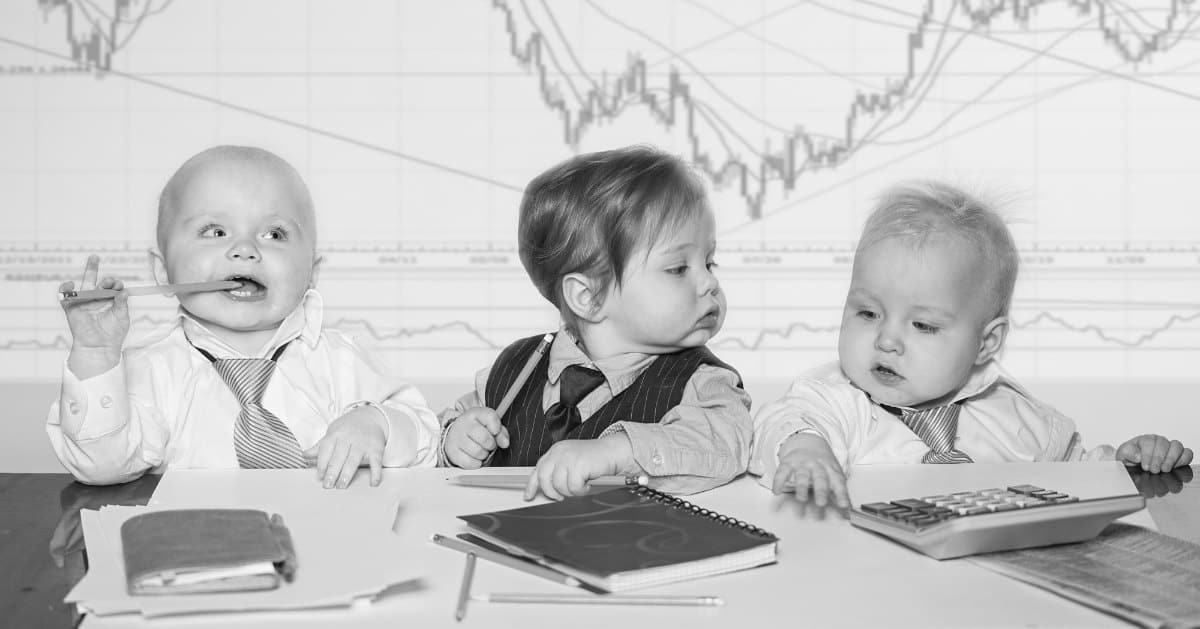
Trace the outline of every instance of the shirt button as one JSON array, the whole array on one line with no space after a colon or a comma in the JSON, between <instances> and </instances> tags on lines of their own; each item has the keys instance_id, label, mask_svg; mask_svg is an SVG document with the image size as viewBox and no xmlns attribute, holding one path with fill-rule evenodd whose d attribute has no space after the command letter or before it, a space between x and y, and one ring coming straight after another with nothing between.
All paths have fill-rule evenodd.
<instances>
[{"instance_id":1,"label":"shirt button","mask_svg":"<svg viewBox=\"0 0 1200 629\"><path fill-rule=\"evenodd\" d=\"M661 467L663 463L663 457L658 453L654 453L651 459L652 464L656 467Z\"/></svg>"},{"instance_id":2,"label":"shirt button","mask_svg":"<svg viewBox=\"0 0 1200 629\"><path fill-rule=\"evenodd\" d=\"M110 395L105 395L100 398L100 403L101 407L107 409L112 407L113 401Z\"/></svg>"},{"instance_id":3,"label":"shirt button","mask_svg":"<svg viewBox=\"0 0 1200 629\"><path fill-rule=\"evenodd\" d=\"M70 401L68 404L68 411L73 415L77 415L79 412L79 407L78 403L74 401Z\"/></svg>"}]
</instances>

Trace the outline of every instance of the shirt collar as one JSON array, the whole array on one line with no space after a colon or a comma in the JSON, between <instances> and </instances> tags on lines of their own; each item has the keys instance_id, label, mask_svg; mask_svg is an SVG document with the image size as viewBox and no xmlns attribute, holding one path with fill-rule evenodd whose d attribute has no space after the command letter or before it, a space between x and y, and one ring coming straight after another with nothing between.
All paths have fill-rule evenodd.
<instances>
[{"instance_id":1,"label":"shirt collar","mask_svg":"<svg viewBox=\"0 0 1200 629\"><path fill-rule=\"evenodd\" d=\"M317 290L309 288L305 293L299 306L287 315L276 330L271 340L262 349L258 358L268 357L280 346L298 338L313 349L319 340L323 322L323 300ZM242 357L241 353L225 342L187 312L180 308L175 315L168 323L171 327L180 326L192 344L219 357Z\"/></svg>"},{"instance_id":2,"label":"shirt collar","mask_svg":"<svg viewBox=\"0 0 1200 629\"><path fill-rule=\"evenodd\" d=\"M576 337L563 326L561 326L550 349L548 376L550 384L557 384L562 373L569 365L580 365L600 371L604 377L614 398L631 385L644 370L658 355L635 353L624 353L594 361L579 347Z\"/></svg>"}]
</instances>

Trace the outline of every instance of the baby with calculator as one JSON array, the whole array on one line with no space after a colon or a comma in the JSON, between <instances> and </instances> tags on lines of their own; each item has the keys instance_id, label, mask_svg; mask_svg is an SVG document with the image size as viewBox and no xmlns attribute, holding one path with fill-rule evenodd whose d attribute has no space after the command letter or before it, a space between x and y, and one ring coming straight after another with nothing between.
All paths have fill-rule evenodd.
<instances>
[{"instance_id":1,"label":"baby with calculator","mask_svg":"<svg viewBox=\"0 0 1200 629\"><path fill-rule=\"evenodd\" d=\"M321 259L316 252L316 221L311 197L299 174L279 156L255 147L218 146L195 155L178 169L163 189L158 206L157 249L151 250L152 273L158 284L179 284L179 311L147 337L124 346L130 326L128 295L119 279L98 276L98 257L89 257L80 290L116 289L116 297L89 301L73 300L74 282L59 287L73 342L63 371L61 395L49 412L46 429L58 458L77 479L90 485L127 482L153 468L315 468L324 487L346 487L361 464L370 467L371 485L379 484L382 466L432 465L437 459L438 420L414 387L396 384L349 338L322 328L324 303L313 287ZM201 281L224 289L194 292Z\"/></svg>"},{"instance_id":2,"label":"baby with calculator","mask_svg":"<svg viewBox=\"0 0 1200 629\"><path fill-rule=\"evenodd\" d=\"M793 492L803 502L811 490L815 504L823 507L831 494L839 508L849 506L844 469L855 464L1069 461L1114 458L1154 473L1189 464L1194 454L1180 443L1151 433L1130 439L1114 451L1109 445L1085 450L1072 420L1036 399L1003 370L996 360L1010 327L1009 310L1018 269L1018 254L1009 230L994 208L947 184L930 182L900 185L886 191L865 224L856 252L840 330L837 362L819 368L795 381L785 397L761 408L755 416L755 437L749 470L776 493Z\"/></svg>"},{"instance_id":3,"label":"baby with calculator","mask_svg":"<svg viewBox=\"0 0 1200 629\"><path fill-rule=\"evenodd\" d=\"M560 312L562 324L556 334L521 339L504 349L491 367L477 373L476 388L444 413L443 463L465 468L537 465L524 493L529 500L540 490L552 500L587 492L587 481L609 475L648 476L653 487L675 493L699 492L727 482L746 470L751 433L750 401L736 372L704 346L720 330L726 311L725 297L715 274L715 222L702 181L678 158L641 146L575 156L536 177L525 189L519 217L519 252L523 265L541 294Z\"/></svg>"}]
</instances>

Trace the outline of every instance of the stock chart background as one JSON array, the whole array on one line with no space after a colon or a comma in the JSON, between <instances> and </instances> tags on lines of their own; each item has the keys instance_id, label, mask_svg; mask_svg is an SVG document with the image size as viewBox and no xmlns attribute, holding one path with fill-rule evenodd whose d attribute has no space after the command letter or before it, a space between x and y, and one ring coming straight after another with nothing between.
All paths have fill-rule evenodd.
<instances>
[{"instance_id":1,"label":"stock chart background","mask_svg":"<svg viewBox=\"0 0 1200 629\"><path fill-rule=\"evenodd\" d=\"M70 340L54 295L57 283L80 275L87 253L101 253L102 269L134 281L149 281L146 251L152 244L156 197L167 177L187 157L215 143L256 144L277 152L303 172L317 203L328 323L378 350L400 378L460 385L511 339L555 327L556 315L528 284L515 253L516 208L527 180L571 154L634 143L651 143L683 156L709 177L718 223L720 276L731 306L725 328L710 346L749 381L781 383L808 366L831 359L858 227L879 190L908 178L943 178L1003 201L1024 261L1004 364L1020 378L1086 387L1171 382L1185 388L1200 381L1200 191L1194 155L1200 142L1200 7L1194 1L976 0L721 2L714 0L447 0L436 2L377 0L9 0L0 5L0 295L0 385L6 397L41 391L31 407L46 408ZM133 316L140 330L168 317L174 306L167 297L138 299ZM1195 415L1187 403L1166 414Z\"/></svg>"}]
</instances>

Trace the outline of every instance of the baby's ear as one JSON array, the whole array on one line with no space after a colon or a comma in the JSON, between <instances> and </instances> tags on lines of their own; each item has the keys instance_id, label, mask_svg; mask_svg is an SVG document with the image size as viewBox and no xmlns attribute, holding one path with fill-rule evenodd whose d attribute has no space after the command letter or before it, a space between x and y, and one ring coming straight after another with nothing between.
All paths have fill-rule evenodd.
<instances>
[{"instance_id":1,"label":"baby's ear","mask_svg":"<svg viewBox=\"0 0 1200 629\"><path fill-rule=\"evenodd\" d=\"M992 359L1003 347L1009 328L1009 321L1007 317L1001 316L996 318L985 324L981 334L980 345L975 364L980 366Z\"/></svg>"},{"instance_id":2,"label":"baby's ear","mask_svg":"<svg viewBox=\"0 0 1200 629\"><path fill-rule=\"evenodd\" d=\"M577 317L590 323L597 323L603 319L601 308L604 299L595 291L595 283L582 273L572 273L564 277L561 281L562 298L565 304Z\"/></svg>"},{"instance_id":3,"label":"baby's ear","mask_svg":"<svg viewBox=\"0 0 1200 629\"><path fill-rule=\"evenodd\" d=\"M315 288L317 283L321 268L325 260L323 256L319 254L315 254L310 274L309 288Z\"/></svg>"},{"instance_id":4,"label":"baby's ear","mask_svg":"<svg viewBox=\"0 0 1200 629\"><path fill-rule=\"evenodd\" d=\"M158 285L165 285L170 283L165 266L165 258L161 251L156 247L151 247L148 251L148 261L152 277Z\"/></svg>"}]
</instances>

